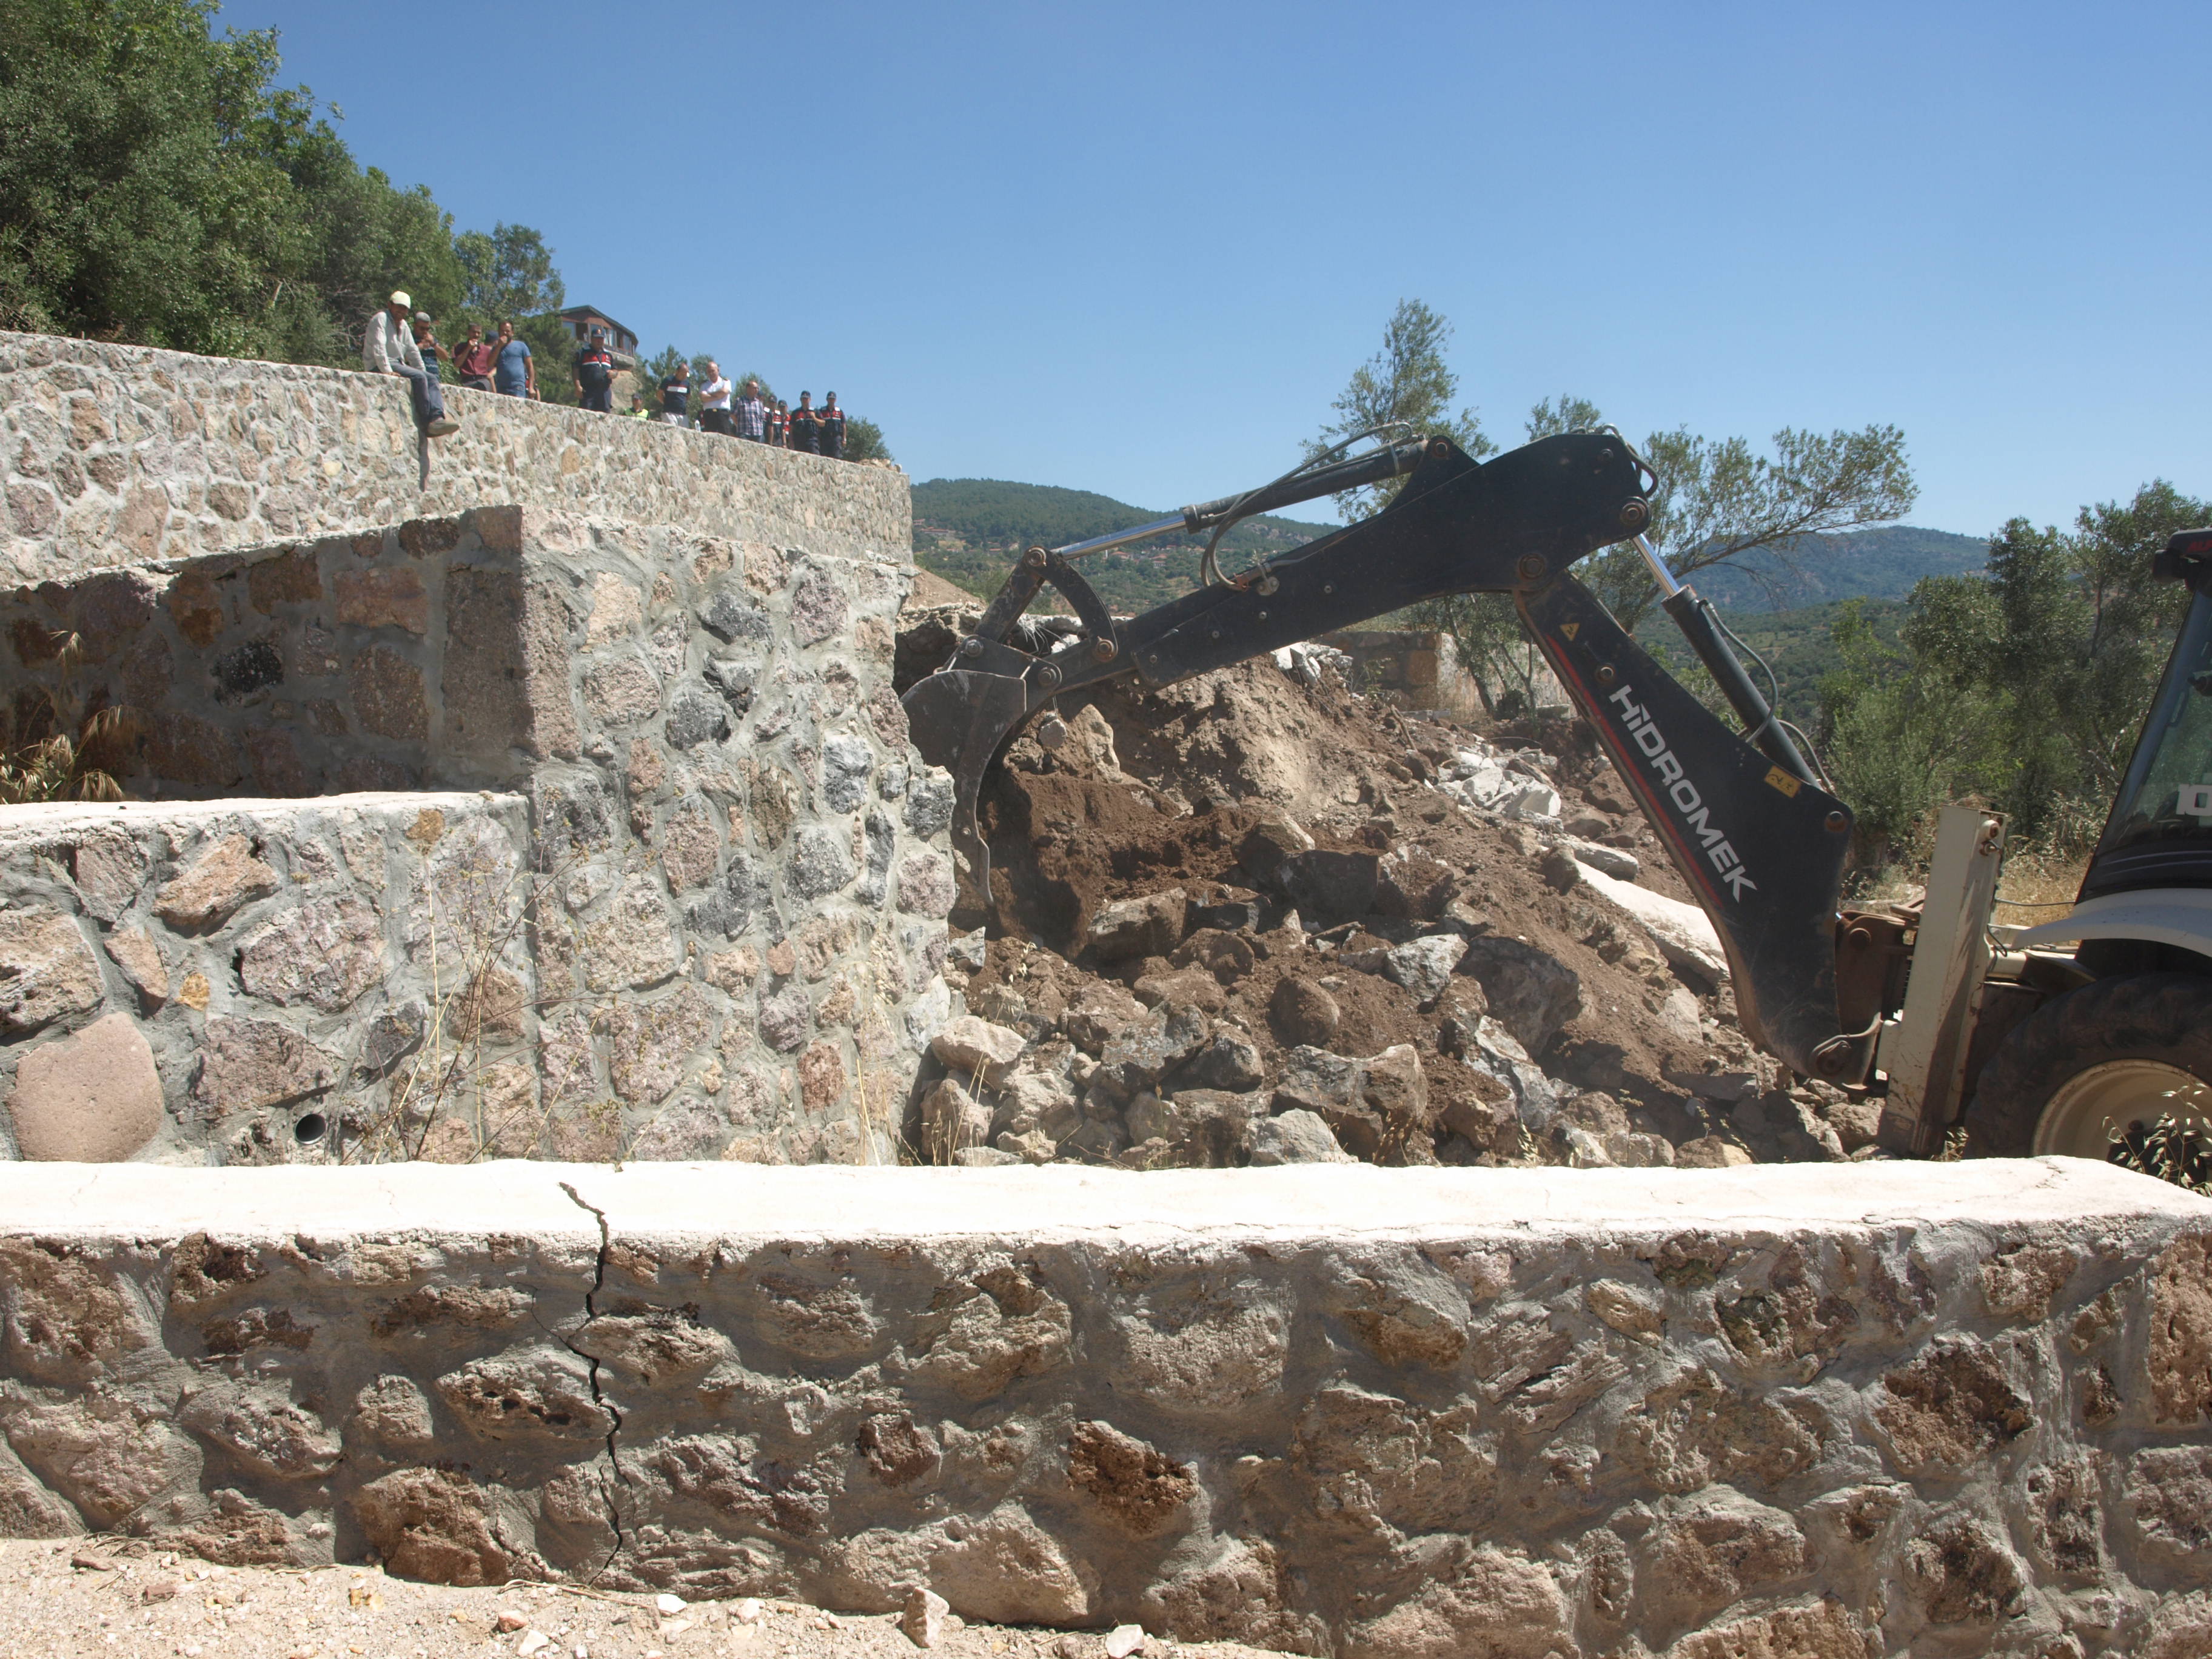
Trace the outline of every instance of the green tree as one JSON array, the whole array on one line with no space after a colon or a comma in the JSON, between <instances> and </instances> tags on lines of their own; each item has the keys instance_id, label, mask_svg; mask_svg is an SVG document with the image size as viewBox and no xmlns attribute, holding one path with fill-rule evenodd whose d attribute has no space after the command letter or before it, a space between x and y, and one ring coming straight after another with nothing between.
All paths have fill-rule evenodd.
<instances>
[{"instance_id":1,"label":"green tree","mask_svg":"<svg viewBox=\"0 0 2212 1659\"><path fill-rule=\"evenodd\" d=\"M268 84L278 60L270 30L209 39L210 0L0 0L0 321L11 327L58 331L196 350L250 354L261 348L276 282L299 264L304 237L290 213L289 181L271 156L309 126L305 91L277 92Z\"/></svg>"},{"instance_id":2,"label":"green tree","mask_svg":"<svg viewBox=\"0 0 2212 1659\"><path fill-rule=\"evenodd\" d=\"M471 320L495 325L500 319L517 319L559 310L566 304L566 289L538 230L500 222L490 233L467 231L452 240L464 285L459 304Z\"/></svg>"},{"instance_id":3,"label":"green tree","mask_svg":"<svg viewBox=\"0 0 2212 1659\"><path fill-rule=\"evenodd\" d=\"M1773 435L1771 455L1759 454L1742 437L1711 441L1680 428L1648 437L1643 450L1658 479L1649 536L1679 579L1761 550L1787 564L1803 537L1887 521L1909 510L1916 494L1899 429L1875 424L1858 432L1809 433L1787 428ZM1459 385L1444 356L1452 326L1424 302L1401 301L1385 330L1382 350L1356 370L1310 454L1354 434L1395 422L1421 434L1443 434L1479 459L1494 450L1471 407L1452 414ZM1490 712L1510 714L1530 696L1541 666L1509 597L1450 594L1407 608L1407 621L1446 633ZM1623 545L1588 559L1578 574L1632 633L1660 595L1638 550ZM1535 404L1526 424L1528 441L1605 424L1597 405L1568 393ZM1338 504L1351 519L1379 511L1395 492L1395 483L1341 495Z\"/></svg>"},{"instance_id":4,"label":"green tree","mask_svg":"<svg viewBox=\"0 0 2212 1659\"><path fill-rule=\"evenodd\" d=\"M280 88L275 31L211 33L213 0L0 0L0 325L219 354L338 364L356 363L368 318L393 289L405 289L453 339L469 283L450 222L425 188L398 190L380 170L361 167L305 87ZM535 231L499 226L487 270L533 274L557 305L558 278Z\"/></svg>"},{"instance_id":5,"label":"green tree","mask_svg":"<svg viewBox=\"0 0 2212 1659\"><path fill-rule=\"evenodd\" d=\"M1765 569L1741 565L1744 556L1761 550L1786 569L1796 559L1802 538L1887 522L1908 512L1917 496L1901 429L1871 424L1858 432L1809 433L1786 428L1771 437L1771 455L1759 455L1744 437L1711 441L1680 428L1648 435L1640 450L1657 478L1648 536L1679 581L1718 564L1737 564L1765 585L1775 580ZM1660 596L1656 582L1637 549L1618 545L1588 560L1577 574L1632 633ZM1568 431L1593 429L1605 424L1599 409L1587 399L1565 395L1534 405L1526 426L1529 441Z\"/></svg>"},{"instance_id":6,"label":"green tree","mask_svg":"<svg viewBox=\"0 0 2212 1659\"><path fill-rule=\"evenodd\" d=\"M1493 452L1496 447L1482 432L1478 415L1471 407L1452 413L1459 384L1444 356L1453 325L1420 300L1401 300L1385 326L1382 350L1355 370L1345 389L1331 404L1338 417L1306 446L1309 456L1318 456L1336 446L1380 428L1381 441L1392 443L1411 436L1444 434L1477 459ZM1339 494L1334 499L1347 520L1370 516L1394 498L1401 479Z\"/></svg>"},{"instance_id":7,"label":"green tree","mask_svg":"<svg viewBox=\"0 0 2212 1659\"><path fill-rule=\"evenodd\" d=\"M1821 682L1823 740L1831 775L1856 817L1857 861L1879 866L1907 841L1929 808L1955 792L1963 779L1986 776L1993 761L1989 700L1971 681L1949 675L1913 672L1916 653L1927 650L1927 634L1913 628L1924 618L1917 612L1899 647L1885 645L1865 618L1863 601L1851 600L1842 606L1833 632L1844 665Z\"/></svg>"},{"instance_id":8,"label":"green tree","mask_svg":"<svg viewBox=\"0 0 2212 1659\"><path fill-rule=\"evenodd\" d=\"M1381 351L1355 369L1345 389L1331 404L1336 416L1306 448L1311 458L1364 434L1376 432L1383 443L1434 434L1447 436L1479 459L1496 451L1472 407L1454 410L1459 383L1444 355L1453 331L1449 322L1419 299L1402 299L1386 324ZM1451 638L1461 662L1467 666L1487 708L1498 714L1503 687L1516 680L1524 700L1532 672L1511 603L1486 595L1452 595L1417 604L1405 614L1413 626L1443 631ZM1336 495L1336 505L1348 520L1361 520L1379 511L1394 498L1402 479Z\"/></svg>"},{"instance_id":9,"label":"green tree","mask_svg":"<svg viewBox=\"0 0 2212 1659\"><path fill-rule=\"evenodd\" d=\"M1831 765L1874 839L1899 840L1929 809L1944 799L1978 794L2012 817L2014 833L2073 850L2100 825L2131 752L2187 599L2179 585L2153 580L2150 559L2175 532L2203 522L2212 507L2154 480L2124 505L2110 501L2081 508L2070 533L2014 519L1990 538L1987 575L1927 577L1916 586L1895 651L1860 654L1865 661L1823 684L1822 697Z\"/></svg>"},{"instance_id":10,"label":"green tree","mask_svg":"<svg viewBox=\"0 0 2212 1659\"><path fill-rule=\"evenodd\" d=\"M848 416L844 456L846 459L857 462L877 459L892 462L895 459L885 443L880 426L870 418Z\"/></svg>"}]
</instances>

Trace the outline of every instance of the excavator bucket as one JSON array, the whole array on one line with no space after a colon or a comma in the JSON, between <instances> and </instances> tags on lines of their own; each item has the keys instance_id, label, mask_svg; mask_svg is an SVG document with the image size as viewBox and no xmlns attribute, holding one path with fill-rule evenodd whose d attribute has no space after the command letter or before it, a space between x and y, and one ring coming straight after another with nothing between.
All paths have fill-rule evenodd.
<instances>
[{"instance_id":1,"label":"excavator bucket","mask_svg":"<svg viewBox=\"0 0 2212 1659\"><path fill-rule=\"evenodd\" d=\"M1030 712L1029 687L1022 678L981 671L951 668L927 675L909 689L903 698L912 740L925 761L951 773L955 797L951 833L953 848L964 866L963 883L969 890L963 911L978 907L987 915L991 908L989 852L976 819L981 780L1007 739Z\"/></svg>"}]
</instances>

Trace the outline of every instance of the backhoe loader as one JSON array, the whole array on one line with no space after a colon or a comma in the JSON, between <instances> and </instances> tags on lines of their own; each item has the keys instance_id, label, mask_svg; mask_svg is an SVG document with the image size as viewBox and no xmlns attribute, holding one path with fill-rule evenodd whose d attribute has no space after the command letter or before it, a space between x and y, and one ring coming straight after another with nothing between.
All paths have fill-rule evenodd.
<instances>
[{"instance_id":1,"label":"backhoe loader","mask_svg":"<svg viewBox=\"0 0 2212 1659\"><path fill-rule=\"evenodd\" d=\"M1675 579L1645 534L1657 477L1616 430L1553 435L1480 463L1443 436L1388 442L1347 459L1322 458L1266 485L1090 541L1026 550L972 632L904 697L916 748L954 777L953 840L970 896L989 908L990 860L975 815L983 779L1011 737L1063 694L1124 675L1158 687L1443 594L1510 593L1528 632L1617 769L1722 939L1743 1033L1798 1075L1881 1097L1882 1142L1902 1153L1930 1154L1962 1128L1972 1154L2106 1157L2116 1136L2159 1117L2212 1119L2212 529L2177 535L2156 559L2155 574L2187 584L2192 602L2078 898L2067 918L2023 929L1991 924L2007 827L2001 816L1966 804L1942 808L1925 900L1915 908L1838 908L1854 819L1750 678L1711 605ZM1742 726L1735 730L1644 651L1571 571L1578 560L1623 541L1638 547L1676 623ZM1078 569L1085 556L1170 532L1209 538L1200 588L1133 618L1114 618ZM1214 562L1222 533L1251 514L1402 477L1382 511L1224 579ZM1066 601L1073 617L1024 615L1048 584Z\"/></svg>"}]
</instances>

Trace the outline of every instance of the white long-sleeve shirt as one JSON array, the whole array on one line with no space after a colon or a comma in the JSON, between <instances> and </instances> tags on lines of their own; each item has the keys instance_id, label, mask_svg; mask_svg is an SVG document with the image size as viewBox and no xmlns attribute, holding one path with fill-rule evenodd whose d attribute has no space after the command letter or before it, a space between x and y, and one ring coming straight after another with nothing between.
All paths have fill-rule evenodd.
<instances>
[{"instance_id":1,"label":"white long-sleeve shirt","mask_svg":"<svg viewBox=\"0 0 2212 1659\"><path fill-rule=\"evenodd\" d=\"M389 373L402 366L419 370L426 368L409 325L393 319L388 309L380 308L372 315L363 340L363 367L371 372Z\"/></svg>"}]
</instances>

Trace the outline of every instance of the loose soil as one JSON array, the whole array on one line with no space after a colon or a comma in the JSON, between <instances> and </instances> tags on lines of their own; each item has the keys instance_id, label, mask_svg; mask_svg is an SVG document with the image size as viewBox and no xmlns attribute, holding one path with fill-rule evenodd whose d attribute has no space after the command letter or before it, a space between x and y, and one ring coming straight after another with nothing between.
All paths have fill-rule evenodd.
<instances>
[{"instance_id":1,"label":"loose soil","mask_svg":"<svg viewBox=\"0 0 2212 1659\"><path fill-rule=\"evenodd\" d=\"M88 1543L87 1540L0 1542L0 1659L444 1659L534 1653L538 1659L908 1659L923 1651L902 1632L896 1615L826 1615L823 1609L789 1601L695 1603L670 1617L658 1613L652 1596L532 1584L455 1589L387 1577L376 1568L274 1569L232 1567L149 1551L135 1540L104 1541L88 1552L109 1570L72 1566ZM954 1659L1104 1659L1106 1635L948 1621L944 1640L929 1652ZM1143 1659L1263 1659L1262 1650L1232 1644L1183 1644L1147 1640ZM519 1615L520 1629L500 1630L501 1613Z\"/></svg>"},{"instance_id":2,"label":"loose soil","mask_svg":"<svg viewBox=\"0 0 2212 1659\"><path fill-rule=\"evenodd\" d=\"M1782 1096L1780 1069L1744 1041L1728 992L1669 967L1638 927L1580 885L1572 860L1547 849L1537 827L1468 807L1430 783L1474 734L1451 720L1416 715L1352 693L1333 672L1308 686L1264 657L1153 691L1130 678L1058 701L1069 735L1055 750L1041 743L1036 723L1014 740L987 782L981 817L994 862L988 955L963 987L970 1011L1002 1024L1053 1023L1092 980L1108 977L1135 990L1143 1002L1194 1000L1256 1044L1271 1085L1297 1035L1270 1017L1279 981L1293 975L1319 982L1343 1011L1328 1048L1365 1057L1396 1042L1416 1046L1432 1094L1446 1100L1481 1081L1447 1060L1455 1034L1437 1009L1380 975L1340 965L1346 956L1439 930L1439 924L1366 916L1326 935L1338 948L1327 957L1280 927L1286 904L1239 862L1246 836L1264 818L1287 813L1324 850L1376 853L1416 848L1451 872L1450 928L1520 940L1573 970L1581 981L1581 1007L1539 1061L1550 1077L1594 1095L1589 1127L1628 1127L1681 1144L1717 1132L1758 1158L1825 1155L1791 1131L1826 1102ZM1491 746L1528 755L1559 795L1565 831L1633 854L1641 885L1688 902L1690 896L1583 722L1559 717L1481 732ZM1200 932L1171 956L1100 964L1084 948L1090 921L1109 904L1178 887L1200 905L1255 901L1259 923L1226 946ZM953 607L915 608L902 621L900 689L945 659L964 623ZM1778 1097L1747 1112L1704 1098L1682 1080L1719 1072L1745 1074Z\"/></svg>"}]
</instances>

